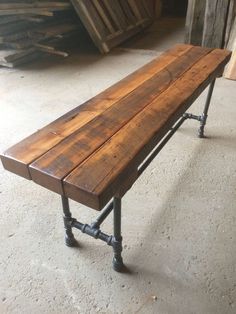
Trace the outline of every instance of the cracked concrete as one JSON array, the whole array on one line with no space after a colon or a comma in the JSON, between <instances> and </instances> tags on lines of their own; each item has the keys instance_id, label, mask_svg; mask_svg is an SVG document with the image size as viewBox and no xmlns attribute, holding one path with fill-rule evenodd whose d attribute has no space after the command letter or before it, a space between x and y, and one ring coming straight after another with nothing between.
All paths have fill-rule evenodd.
<instances>
[{"instance_id":1,"label":"cracked concrete","mask_svg":"<svg viewBox=\"0 0 236 314\"><path fill-rule=\"evenodd\" d=\"M0 233L1 246L0 255L0 313L50 314L99 313L218 314L236 314L236 253L235 249L236 233L236 82L220 78L216 84L206 130L207 139L201 140L196 137L197 121L187 121L126 195L123 200L123 227L124 247L123 258L130 272L123 274L114 273L111 268L112 250L102 243L77 232L75 234L80 244L79 248L71 249L64 246L60 199L57 195L31 182L0 169L0 204L1 208ZM145 36L139 36L106 56L101 56L88 45L87 49L81 49L66 60L56 59L44 60L17 70L0 69L1 112L0 119L0 150L2 151L18 141L104 89L144 64L175 43L183 40L183 22L176 19L170 21L162 20L149 29ZM84 222L89 222L96 216L95 212L71 201L73 215ZM192 106L191 112L200 114L205 98L206 92ZM108 218L102 229L111 233L112 217Z\"/></svg>"}]
</instances>

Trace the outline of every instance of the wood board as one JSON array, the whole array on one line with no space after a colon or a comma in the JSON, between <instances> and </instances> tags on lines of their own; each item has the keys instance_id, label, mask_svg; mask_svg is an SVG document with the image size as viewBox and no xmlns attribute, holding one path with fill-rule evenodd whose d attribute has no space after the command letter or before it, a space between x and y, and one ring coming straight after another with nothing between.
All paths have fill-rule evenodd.
<instances>
[{"instance_id":1,"label":"wood board","mask_svg":"<svg viewBox=\"0 0 236 314\"><path fill-rule=\"evenodd\" d=\"M186 28L185 37L185 43L190 43L194 45L201 45L202 43L203 30L204 24L204 20L206 5L206 1L204 0L189 0L188 5L188 7L186 19L186 23L185 28Z\"/></svg>"},{"instance_id":2,"label":"wood board","mask_svg":"<svg viewBox=\"0 0 236 314\"><path fill-rule=\"evenodd\" d=\"M227 48L233 52L231 59L224 73L224 77L230 79L236 80L236 5L236 0L189 0L188 5L188 9L186 23L185 42L191 44L196 44L208 47Z\"/></svg>"},{"instance_id":3,"label":"wood board","mask_svg":"<svg viewBox=\"0 0 236 314\"><path fill-rule=\"evenodd\" d=\"M228 48L233 51L231 59L225 70L224 75L225 78L233 80L236 80L236 16L234 22L231 32L231 34L228 45Z\"/></svg>"}]
</instances>

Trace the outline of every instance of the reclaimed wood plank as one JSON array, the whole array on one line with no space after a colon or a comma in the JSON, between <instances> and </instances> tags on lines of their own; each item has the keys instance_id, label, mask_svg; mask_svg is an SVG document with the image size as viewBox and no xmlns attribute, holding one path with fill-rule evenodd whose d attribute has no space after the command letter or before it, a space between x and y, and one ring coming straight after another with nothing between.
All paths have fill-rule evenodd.
<instances>
[{"instance_id":1,"label":"reclaimed wood plank","mask_svg":"<svg viewBox=\"0 0 236 314\"><path fill-rule=\"evenodd\" d=\"M113 8L112 6L111 8L111 2L108 0L102 0L102 2L109 14L112 19L113 23L115 24L117 29L120 30L121 30L125 27L122 27L122 21L120 21L120 20Z\"/></svg>"},{"instance_id":2,"label":"reclaimed wood plank","mask_svg":"<svg viewBox=\"0 0 236 314\"><path fill-rule=\"evenodd\" d=\"M202 46L214 48L223 48L224 43L224 39L227 22L227 17L229 6L230 0L207 0L206 4L206 8L204 26L203 35Z\"/></svg>"},{"instance_id":3,"label":"reclaimed wood plank","mask_svg":"<svg viewBox=\"0 0 236 314\"><path fill-rule=\"evenodd\" d=\"M103 9L101 3L97 0L93 0L93 3L99 13L99 14L103 20L104 23L107 27L111 33L112 34L116 32L111 22L106 14Z\"/></svg>"},{"instance_id":4,"label":"reclaimed wood plank","mask_svg":"<svg viewBox=\"0 0 236 314\"><path fill-rule=\"evenodd\" d=\"M106 44L109 50L123 42L129 38L142 31L147 27L150 25L151 21L149 20L145 21L141 21L141 23L137 23L134 27L134 25L130 27L124 33L119 36L117 36L114 38L108 38Z\"/></svg>"},{"instance_id":5,"label":"reclaimed wood plank","mask_svg":"<svg viewBox=\"0 0 236 314\"><path fill-rule=\"evenodd\" d=\"M64 193L62 182L63 178L69 174L74 168L80 164L107 141L136 115L147 106L167 88L188 70L197 62L212 50L199 47L194 47L183 55L138 87L138 88L102 113L97 118L92 120L83 127L60 143L30 165L30 172L32 179L37 183L60 194Z\"/></svg>"},{"instance_id":6,"label":"reclaimed wood plank","mask_svg":"<svg viewBox=\"0 0 236 314\"><path fill-rule=\"evenodd\" d=\"M109 50L106 44L106 38L108 34L105 27L104 28L103 23L100 17L96 12L92 4L86 1L82 0L71 0L72 3L76 10L76 11L84 25L89 33L89 34L96 45L99 49L101 53L108 52Z\"/></svg>"},{"instance_id":7,"label":"reclaimed wood plank","mask_svg":"<svg viewBox=\"0 0 236 314\"><path fill-rule=\"evenodd\" d=\"M24 9L0 10L0 16L18 15L32 14L46 16L53 16L53 13L51 9L50 11L50 8L28 8ZM58 10L60 10L59 7Z\"/></svg>"},{"instance_id":8,"label":"reclaimed wood plank","mask_svg":"<svg viewBox=\"0 0 236 314\"><path fill-rule=\"evenodd\" d=\"M236 80L236 47L232 54L232 57L230 61L229 66L228 66L225 74L224 77L231 80Z\"/></svg>"},{"instance_id":9,"label":"reclaimed wood plank","mask_svg":"<svg viewBox=\"0 0 236 314\"><path fill-rule=\"evenodd\" d=\"M128 25L132 25L137 23L137 19L128 2L126 1L128 0L119 0L120 5L124 15L125 15L125 16L127 20Z\"/></svg>"},{"instance_id":10,"label":"reclaimed wood plank","mask_svg":"<svg viewBox=\"0 0 236 314\"><path fill-rule=\"evenodd\" d=\"M233 30L234 23L236 19L236 1L234 0L230 0L229 8L228 11L228 15L226 28L224 42L224 48L230 49L229 44L230 46L230 40L231 34Z\"/></svg>"},{"instance_id":11,"label":"reclaimed wood plank","mask_svg":"<svg viewBox=\"0 0 236 314\"><path fill-rule=\"evenodd\" d=\"M133 11L135 15L138 20L142 20L142 16L139 9L137 5L137 2L134 0L128 0L128 2Z\"/></svg>"},{"instance_id":12,"label":"reclaimed wood plank","mask_svg":"<svg viewBox=\"0 0 236 314\"><path fill-rule=\"evenodd\" d=\"M203 58L174 83L164 92L138 114L99 149L79 166L72 171L64 180L64 192L67 197L98 210L102 209L105 205L122 187L122 182L129 177L157 144L160 140L207 86L223 69L230 57L230 52L216 49Z\"/></svg>"},{"instance_id":13,"label":"reclaimed wood plank","mask_svg":"<svg viewBox=\"0 0 236 314\"><path fill-rule=\"evenodd\" d=\"M194 45L201 45L202 43L204 21L206 6L206 0L189 0L185 27L185 43L190 43Z\"/></svg>"},{"instance_id":14,"label":"reclaimed wood plank","mask_svg":"<svg viewBox=\"0 0 236 314\"><path fill-rule=\"evenodd\" d=\"M31 180L31 176L29 172L28 165L62 141L71 134L96 117L108 108L131 92L164 68L183 54L192 49L192 45L178 45L163 54L159 58L152 61L140 69L136 71L98 95L82 105L75 108L47 126L38 131L6 151L1 157L3 164L6 169L26 178Z\"/></svg>"},{"instance_id":15,"label":"reclaimed wood plank","mask_svg":"<svg viewBox=\"0 0 236 314\"><path fill-rule=\"evenodd\" d=\"M66 9L71 7L71 4L68 2L56 2L50 1L52 2L48 2L42 1L44 2L40 2L26 3L28 2L20 3L16 3L18 2L12 3L0 3L0 10L8 10L31 8L52 8L50 9L64 8Z\"/></svg>"},{"instance_id":16,"label":"reclaimed wood plank","mask_svg":"<svg viewBox=\"0 0 236 314\"><path fill-rule=\"evenodd\" d=\"M228 64L225 70L224 75L225 78L233 80L236 80L236 19L235 17L234 23L232 27L231 33L229 41L228 46L227 48L233 51L231 59Z\"/></svg>"},{"instance_id":17,"label":"reclaimed wood plank","mask_svg":"<svg viewBox=\"0 0 236 314\"><path fill-rule=\"evenodd\" d=\"M104 0L103 1L112 17L123 31L127 29L128 25L129 25L124 15L121 7L119 3L119 2L116 1Z\"/></svg>"}]
</instances>

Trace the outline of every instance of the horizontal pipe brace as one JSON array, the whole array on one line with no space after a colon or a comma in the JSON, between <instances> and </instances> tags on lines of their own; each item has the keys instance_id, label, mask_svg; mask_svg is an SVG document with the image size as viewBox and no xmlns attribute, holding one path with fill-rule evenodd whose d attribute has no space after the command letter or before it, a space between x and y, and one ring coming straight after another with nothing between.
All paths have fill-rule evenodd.
<instances>
[{"instance_id":1,"label":"horizontal pipe brace","mask_svg":"<svg viewBox=\"0 0 236 314\"><path fill-rule=\"evenodd\" d=\"M103 211L99 217L90 225L81 223L74 218L66 217L65 221L64 219L65 226L72 227L78 229L82 232L96 239L99 239L105 242L114 249L118 249L122 250L121 241L115 238L114 236L105 234L99 229L101 224L107 217L113 209L113 202L111 202ZM141 174L161 150L183 123L187 119L193 119L197 120L201 122L204 121L205 116L203 115L199 116L188 113L184 113L177 123L172 127L162 141L156 148L153 152L141 165L138 170L138 176L142 175Z\"/></svg>"},{"instance_id":2,"label":"horizontal pipe brace","mask_svg":"<svg viewBox=\"0 0 236 314\"><path fill-rule=\"evenodd\" d=\"M198 116L190 113L185 113L183 116L187 119L192 119L196 120L200 122L203 121L203 116L201 115Z\"/></svg>"},{"instance_id":3,"label":"horizontal pipe brace","mask_svg":"<svg viewBox=\"0 0 236 314\"><path fill-rule=\"evenodd\" d=\"M199 116L191 114L192 113L184 113L177 123L172 127L164 138L161 142L156 148L153 152L141 165L138 169L138 176L140 176L143 172L157 155L161 150L167 143L175 133L181 126L187 118L188 119L194 119L200 122L204 122L206 118L206 117L204 114Z\"/></svg>"},{"instance_id":4,"label":"horizontal pipe brace","mask_svg":"<svg viewBox=\"0 0 236 314\"><path fill-rule=\"evenodd\" d=\"M183 115L176 124L172 127L164 138L161 142L155 149L149 157L139 166L138 171L138 176L140 176L143 172L153 160L158 154L161 150L167 143L171 138L184 122L187 118L185 115Z\"/></svg>"},{"instance_id":5,"label":"horizontal pipe brace","mask_svg":"<svg viewBox=\"0 0 236 314\"><path fill-rule=\"evenodd\" d=\"M86 234L96 239L99 239L106 243L114 248L118 246L116 245L120 245L120 241L117 241L115 237L110 235L108 235L102 232L100 229L92 227L91 225L85 224L82 223L73 218L69 219L67 219L66 223L71 227L73 227L80 230L81 232Z\"/></svg>"}]
</instances>

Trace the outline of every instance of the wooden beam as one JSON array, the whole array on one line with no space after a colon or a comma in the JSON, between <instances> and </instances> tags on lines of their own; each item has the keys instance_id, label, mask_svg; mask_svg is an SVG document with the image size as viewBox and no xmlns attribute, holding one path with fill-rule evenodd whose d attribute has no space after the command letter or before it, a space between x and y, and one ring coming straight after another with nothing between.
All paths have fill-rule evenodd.
<instances>
[{"instance_id":1,"label":"wooden beam","mask_svg":"<svg viewBox=\"0 0 236 314\"><path fill-rule=\"evenodd\" d=\"M235 80L236 80L236 17L232 28L230 37L228 46L226 47L229 49L233 51L233 53L230 61L226 68L225 72L224 73L224 77L228 79Z\"/></svg>"},{"instance_id":2,"label":"wooden beam","mask_svg":"<svg viewBox=\"0 0 236 314\"><path fill-rule=\"evenodd\" d=\"M229 9L230 0L207 0L206 3L206 8L204 25L202 45L206 47L217 48L223 48L225 34L226 32L227 20Z\"/></svg>"},{"instance_id":3,"label":"wooden beam","mask_svg":"<svg viewBox=\"0 0 236 314\"><path fill-rule=\"evenodd\" d=\"M234 0L230 0L229 8L228 13L227 23L226 27L226 31L224 41L224 48L232 49L232 42L230 44L230 40L232 41L232 37L231 35L233 30L234 22L236 18L236 1Z\"/></svg>"},{"instance_id":4,"label":"wooden beam","mask_svg":"<svg viewBox=\"0 0 236 314\"><path fill-rule=\"evenodd\" d=\"M201 45L202 41L203 32L204 20L206 4L206 0L189 0L188 5L187 15L185 29L186 27L185 38L185 43L189 43L195 45Z\"/></svg>"}]
</instances>

